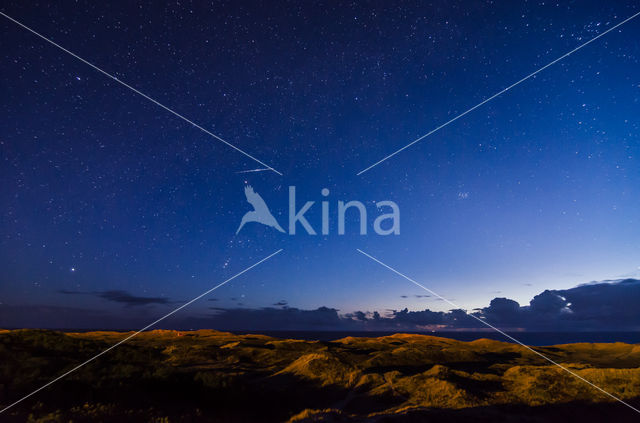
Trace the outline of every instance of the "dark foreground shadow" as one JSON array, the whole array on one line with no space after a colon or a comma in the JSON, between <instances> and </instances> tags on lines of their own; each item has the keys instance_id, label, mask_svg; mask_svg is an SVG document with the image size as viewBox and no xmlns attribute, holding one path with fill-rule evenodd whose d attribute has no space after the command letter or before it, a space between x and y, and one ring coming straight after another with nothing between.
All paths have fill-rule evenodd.
<instances>
[{"instance_id":1,"label":"dark foreground shadow","mask_svg":"<svg viewBox=\"0 0 640 423\"><path fill-rule=\"evenodd\" d=\"M336 421L388 423L412 423L416 422L445 423L471 422L476 423L513 423L517 422L528 423L565 423L572 422L583 423L600 422L611 423L640 421L640 414L620 403L616 402L598 404L578 402L532 407L511 405L505 406L474 407L457 410L417 409L397 414L374 417L366 419L348 419L323 420L328 421ZM640 398L627 402L636 408L640 408Z\"/></svg>"}]
</instances>

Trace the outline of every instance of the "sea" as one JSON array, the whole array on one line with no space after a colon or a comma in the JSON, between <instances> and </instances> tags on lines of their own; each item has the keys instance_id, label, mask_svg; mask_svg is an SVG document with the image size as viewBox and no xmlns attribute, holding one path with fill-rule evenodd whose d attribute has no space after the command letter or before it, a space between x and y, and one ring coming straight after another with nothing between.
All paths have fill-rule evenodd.
<instances>
[{"instance_id":1,"label":"sea","mask_svg":"<svg viewBox=\"0 0 640 423\"><path fill-rule=\"evenodd\" d=\"M525 345L542 346L575 343L613 343L618 342L634 344L640 344L640 332L610 331L612 332L507 332L507 334ZM364 331L275 331L230 331L237 334L259 334L281 338L326 341L330 341L348 337L378 337L392 335L399 332ZM514 343L516 342L497 332L460 332L436 331L434 332L401 332L408 333L426 335L448 338L463 341L471 341L483 338Z\"/></svg>"}]
</instances>

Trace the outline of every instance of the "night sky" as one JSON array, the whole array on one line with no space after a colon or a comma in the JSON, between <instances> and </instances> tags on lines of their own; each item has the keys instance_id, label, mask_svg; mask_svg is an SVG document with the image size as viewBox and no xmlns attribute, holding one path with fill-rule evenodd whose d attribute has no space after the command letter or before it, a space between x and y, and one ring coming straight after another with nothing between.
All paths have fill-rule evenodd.
<instances>
[{"instance_id":1,"label":"night sky","mask_svg":"<svg viewBox=\"0 0 640 423\"><path fill-rule=\"evenodd\" d=\"M0 317L22 309L30 319L11 318L3 324L48 326L51 310L74 311L75 323L86 309L134 322L153 320L281 248L279 254L180 312L185 317L200 318L224 310L292 307L307 310L330 306L343 314L359 311L424 310L446 311L452 308L355 251L361 248L466 309L486 307L494 297L507 297L524 305L544 290L565 290L590 281L640 276L640 42L640 18L634 19L362 175L356 173L637 12L638 2L322 2L223 2L121 3L110 5L90 1L45 3L8 1L0 10L279 171L246 172L264 167L0 15L0 184ZM242 190L248 183L261 195L282 227L288 227L288 186L296 186L298 204L315 200L307 219L320 232L320 200L330 201L330 234L310 236L301 229L293 236L253 222L235 234L242 216L251 209ZM379 236L373 232L373 220L378 214L374 201L394 200L400 208L400 235ZM337 233L337 201L359 200L367 205L369 234L360 236L355 212L348 215L345 236Z\"/></svg>"}]
</instances>

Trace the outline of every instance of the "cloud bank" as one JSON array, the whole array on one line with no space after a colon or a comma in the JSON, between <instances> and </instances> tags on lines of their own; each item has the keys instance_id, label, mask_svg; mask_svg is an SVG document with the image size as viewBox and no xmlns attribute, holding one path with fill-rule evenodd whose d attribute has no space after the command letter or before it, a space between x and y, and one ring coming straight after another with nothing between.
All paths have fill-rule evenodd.
<instances>
[{"instance_id":1,"label":"cloud bank","mask_svg":"<svg viewBox=\"0 0 640 423\"><path fill-rule=\"evenodd\" d=\"M528 305L522 305L511 299L500 297L494 298L488 306L471 312L475 316L503 330L549 331L640 331L640 279L624 279L585 284L564 290L546 290L533 298ZM162 328L187 329L211 328L225 330L296 330L383 331L476 330L487 327L467 314L463 310L433 311L428 309L416 311L406 309L386 311L383 316L379 311L357 311L342 315L336 308L322 307L312 310L306 310L288 306L287 300L281 300L269 307L261 308L237 308L209 307L210 313L198 316L189 315L187 309L182 316L176 315L160 324ZM138 312L128 316L121 313L115 315L100 311L61 307L0 305L0 327L99 328L122 328L135 329L162 315L163 309L151 309L153 313L141 314L147 305L168 305L172 302L163 297L139 297L123 291L110 291L87 293L60 291L64 294L82 294L93 295L108 301L124 305L126 309L136 305Z\"/></svg>"},{"instance_id":2,"label":"cloud bank","mask_svg":"<svg viewBox=\"0 0 640 423\"><path fill-rule=\"evenodd\" d=\"M634 279L620 280L586 284L564 290L546 290L533 298L528 305L521 305L514 300L502 297L494 298L488 306L470 313L494 326L506 330L547 331L606 331L619 330L634 331L640 329L640 280ZM433 311L427 309L418 311L402 310L391 310L383 316L378 312L358 311L341 316L336 309L322 307L315 310L302 310L286 306L286 302L275 303L283 308L244 309L216 309L214 315L201 319L194 319L189 322L196 327L213 327L231 330L253 329L308 330L420 331L431 330L476 330L488 327L461 310Z\"/></svg>"}]
</instances>

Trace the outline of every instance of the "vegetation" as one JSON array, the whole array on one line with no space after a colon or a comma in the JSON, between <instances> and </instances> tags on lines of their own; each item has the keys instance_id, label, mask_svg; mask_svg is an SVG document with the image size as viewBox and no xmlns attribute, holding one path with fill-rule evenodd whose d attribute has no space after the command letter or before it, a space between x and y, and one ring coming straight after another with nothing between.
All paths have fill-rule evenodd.
<instances>
[{"instance_id":1,"label":"vegetation","mask_svg":"<svg viewBox=\"0 0 640 423\"><path fill-rule=\"evenodd\" d=\"M636 417L633 411L580 380L519 345L487 340L464 342L430 336L401 334L378 338L346 338L330 342L286 340L259 335L238 335L210 330L191 332L153 331L140 334L18 405L2 416L4 420L39 422L130 421L163 422L219 421L424 421L427 415L430 421L506 421L516 415L527 421L550 421L570 414L572 421L615 417L627 422ZM12 402L124 338L129 334L113 332L67 333L39 330L0 331L0 407ZM575 344L538 348L543 354L616 396L637 405L640 392L640 345L617 344Z\"/></svg>"}]
</instances>

